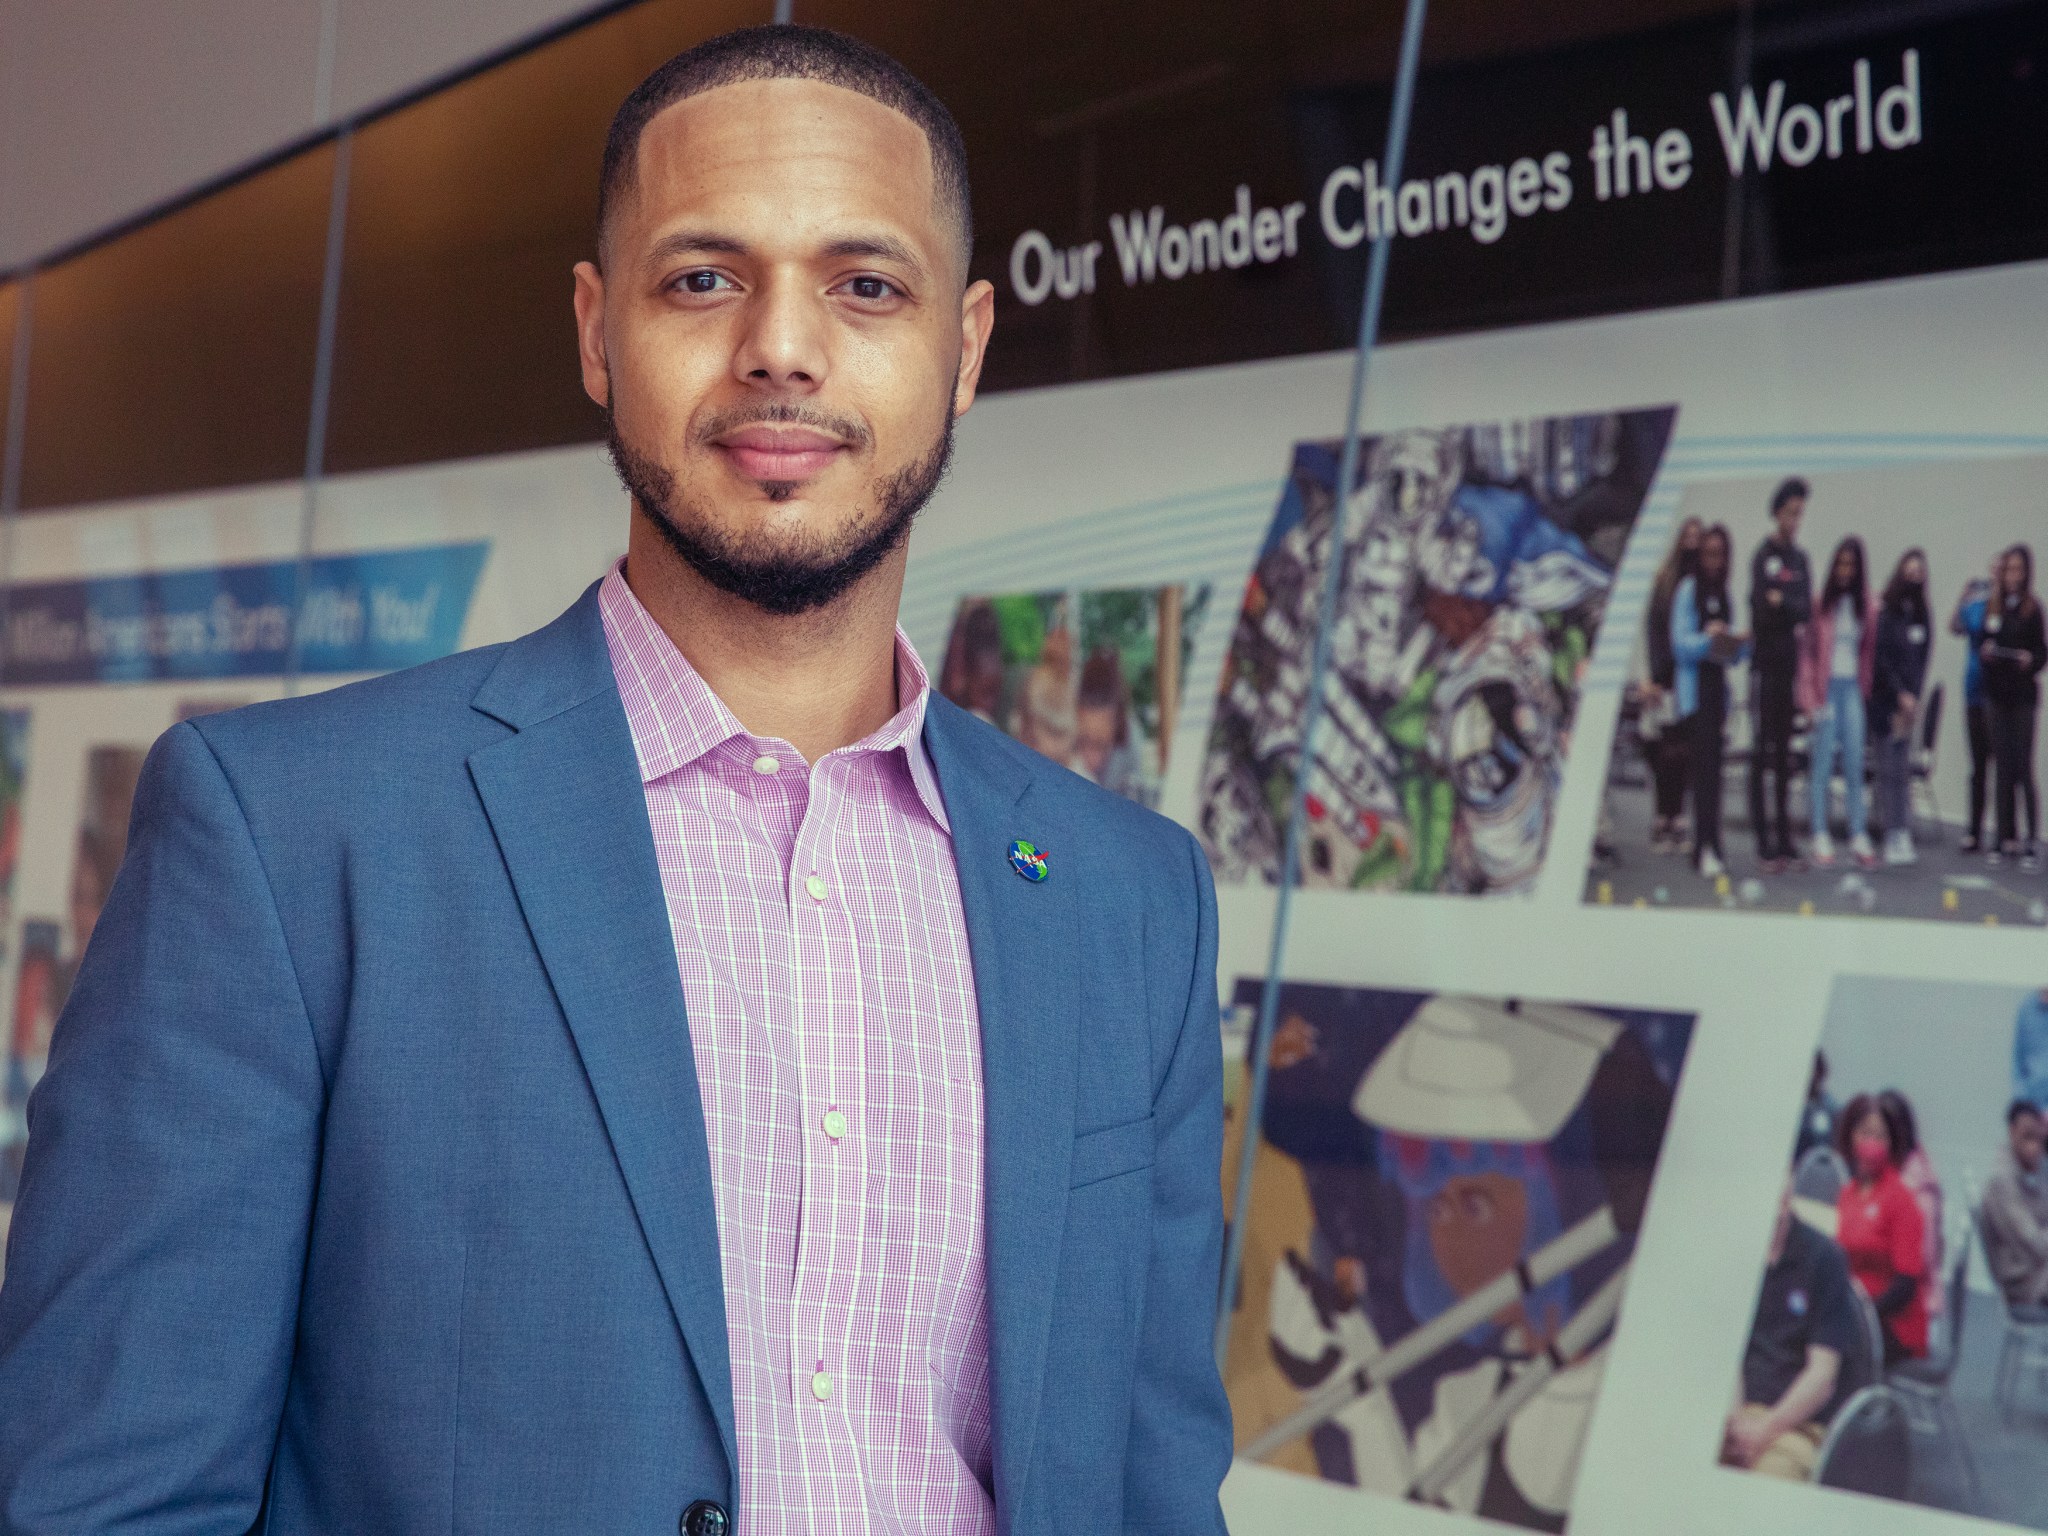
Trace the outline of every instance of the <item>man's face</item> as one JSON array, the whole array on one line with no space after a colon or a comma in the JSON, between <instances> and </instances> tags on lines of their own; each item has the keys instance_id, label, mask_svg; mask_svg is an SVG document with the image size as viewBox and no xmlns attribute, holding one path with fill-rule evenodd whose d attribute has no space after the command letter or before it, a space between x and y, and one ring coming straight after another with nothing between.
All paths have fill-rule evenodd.
<instances>
[{"instance_id":1,"label":"man's face","mask_svg":"<svg viewBox=\"0 0 2048 1536\"><path fill-rule=\"evenodd\" d=\"M1791 497L1774 512L1773 517L1779 538L1788 544L1796 541L1806 502L1804 497Z\"/></svg>"},{"instance_id":2,"label":"man's face","mask_svg":"<svg viewBox=\"0 0 2048 1536\"><path fill-rule=\"evenodd\" d=\"M2017 1117L2010 1128L2010 1139L2015 1158L2024 1169L2031 1172L2037 1169L2043 1160L2044 1142L2048 1142L2048 1124L2040 1115L2021 1115Z\"/></svg>"},{"instance_id":3,"label":"man's face","mask_svg":"<svg viewBox=\"0 0 2048 1536\"><path fill-rule=\"evenodd\" d=\"M763 80L718 87L669 106L648 124L639 146L635 190L618 204L606 236L603 268L578 266L576 300L584 388L610 414L615 459L636 500L674 549L709 580L773 612L818 607L898 550L909 521L942 474L952 418L971 404L993 313L989 284L964 288L958 231L935 195L931 149L921 129L897 112L850 90L807 80Z\"/></svg>"}]
</instances>

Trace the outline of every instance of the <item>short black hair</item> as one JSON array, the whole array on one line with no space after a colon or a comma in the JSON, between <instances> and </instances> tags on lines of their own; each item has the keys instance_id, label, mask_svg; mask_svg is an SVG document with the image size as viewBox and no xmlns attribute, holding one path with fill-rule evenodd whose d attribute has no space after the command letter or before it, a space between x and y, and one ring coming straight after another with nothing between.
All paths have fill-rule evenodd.
<instances>
[{"instance_id":1,"label":"short black hair","mask_svg":"<svg viewBox=\"0 0 2048 1536\"><path fill-rule=\"evenodd\" d=\"M1771 516L1775 516L1785 504L1793 500L1806 500L1810 495L1810 487L1807 481L1796 475L1783 480L1774 491L1770 505Z\"/></svg>"},{"instance_id":2,"label":"short black hair","mask_svg":"<svg viewBox=\"0 0 2048 1536\"><path fill-rule=\"evenodd\" d=\"M2038 1119L2048 1119L2040 1106L2025 1098L2016 1098L2011 1102L2006 1113L2006 1122L2009 1128L2016 1124L2021 1118L2029 1116Z\"/></svg>"},{"instance_id":3,"label":"short black hair","mask_svg":"<svg viewBox=\"0 0 2048 1536\"><path fill-rule=\"evenodd\" d=\"M782 24L745 28L722 34L672 57L643 80L619 107L608 132L601 172L598 218L600 250L616 206L633 188L640 140L648 123L664 109L684 99L727 84L770 79L808 79L852 90L905 116L925 133L931 152L936 196L942 212L956 222L964 272L972 250L973 222L966 152L957 122L935 94L892 56L860 40L827 28Z\"/></svg>"}]
</instances>

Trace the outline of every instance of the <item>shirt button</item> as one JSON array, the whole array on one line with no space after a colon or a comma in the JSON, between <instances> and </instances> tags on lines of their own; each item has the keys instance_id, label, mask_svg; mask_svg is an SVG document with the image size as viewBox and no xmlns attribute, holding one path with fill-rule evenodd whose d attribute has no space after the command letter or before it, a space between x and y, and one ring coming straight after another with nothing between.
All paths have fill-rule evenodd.
<instances>
[{"instance_id":1,"label":"shirt button","mask_svg":"<svg viewBox=\"0 0 2048 1536\"><path fill-rule=\"evenodd\" d=\"M849 1129L847 1118L842 1112L835 1108L828 1111L823 1117L823 1129L826 1135L835 1142L843 1138Z\"/></svg>"},{"instance_id":2,"label":"shirt button","mask_svg":"<svg viewBox=\"0 0 2048 1536\"><path fill-rule=\"evenodd\" d=\"M778 759L772 755L764 754L754 759L751 766L756 773L762 775L772 775L778 772L781 765Z\"/></svg>"},{"instance_id":3,"label":"shirt button","mask_svg":"<svg viewBox=\"0 0 2048 1536\"><path fill-rule=\"evenodd\" d=\"M821 902L827 898L829 888L825 879L817 874L812 874L805 880L805 889L814 900Z\"/></svg>"},{"instance_id":4,"label":"shirt button","mask_svg":"<svg viewBox=\"0 0 2048 1536\"><path fill-rule=\"evenodd\" d=\"M829 1373L821 1369L815 1372L810 1379L810 1390L815 1399L822 1403L830 1400L834 1389L833 1379Z\"/></svg>"}]
</instances>

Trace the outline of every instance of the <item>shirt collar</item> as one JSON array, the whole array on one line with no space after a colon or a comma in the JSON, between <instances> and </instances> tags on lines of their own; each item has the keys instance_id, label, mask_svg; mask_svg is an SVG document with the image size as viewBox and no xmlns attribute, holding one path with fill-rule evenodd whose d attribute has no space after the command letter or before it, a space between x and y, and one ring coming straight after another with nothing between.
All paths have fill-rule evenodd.
<instances>
[{"instance_id":1,"label":"shirt collar","mask_svg":"<svg viewBox=\"0 0 2048 1536\"><path fill-rule=\"evenodd\" d=\"M600 586L599 605L611 662L628 719L643 785L701 760L736 739L751 746L769 744L750 735L643 606L625 580L623 560L608 571ZM899 625L895 634L898 711L888 722L864 739L827 755L897 755L903 761L919 802L938 827L950 835L950 825L922 736L929 693L928 673Z\"/></svg>"}]
</instances>

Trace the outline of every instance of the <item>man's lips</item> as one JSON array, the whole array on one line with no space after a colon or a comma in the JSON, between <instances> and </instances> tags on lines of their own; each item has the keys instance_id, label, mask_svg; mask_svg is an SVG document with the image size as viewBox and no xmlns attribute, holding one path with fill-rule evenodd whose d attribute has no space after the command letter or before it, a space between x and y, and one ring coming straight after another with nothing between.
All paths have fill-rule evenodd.
<instances>
[{"instance_id":1,"label":"man's lips","mask_svg":"<svg viewBox=\"0 0 2048 1536\"><path fill-rule=\"evenodd\" d=\"M805 481L820 473L848 444L827 433L808 428L755 425L722 434L714 445L726 454L742 477L761 481Z\"/></svg>"}]
</instances>

